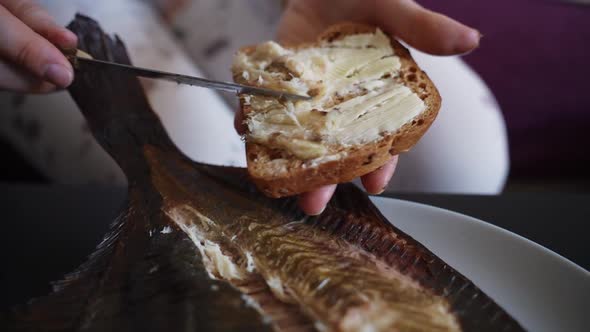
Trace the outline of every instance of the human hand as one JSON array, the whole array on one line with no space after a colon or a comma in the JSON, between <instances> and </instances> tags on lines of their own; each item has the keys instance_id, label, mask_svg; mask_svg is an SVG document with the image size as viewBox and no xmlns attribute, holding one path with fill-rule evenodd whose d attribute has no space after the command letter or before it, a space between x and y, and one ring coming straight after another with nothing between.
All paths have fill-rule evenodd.
<instances>
[{"instance_id":1,"label":"human hand","mask_svg":"<svg viewBox=\"0 0 590 332\"><path fill-rule=\"evenodd\" d=\"M0 90L7 90L30 93L43 93L66 87L73 81L74 72L70 63L59 49L74 49L77 44L77 36L70 31L56 24L52 17L41 7L31 0L0 0Z\"/></svg>"},{"instance_id":2,"label":"human hand","mask_svg":"<svg viewBox=\"0 0 590 332\"><path fill-rule=\"evenodd\" d=\"M313 0L292 0L288 3L278 28L278 41L282 43L294 44L312 41L324 30L331 25L345 21L349 21L369 24L377 26L390 36L399 38L413 47L425 52L438 55L449 55L465 53L477 47L481 36L479 32L440 14L427 10L411 0L325 0L321 1ZM299 196L299 204L303 211L310 215L316 215L322 212L336 189L336 184L325 186ZM361 177L361 181L369 194L380 194L392 177L396 167L398 157L394 155L388 163L376 170ZM237 112L235 120L235 124L239 133L243 134L245 130L243 123L243 114Z\"/></svg>"}]
</instances>

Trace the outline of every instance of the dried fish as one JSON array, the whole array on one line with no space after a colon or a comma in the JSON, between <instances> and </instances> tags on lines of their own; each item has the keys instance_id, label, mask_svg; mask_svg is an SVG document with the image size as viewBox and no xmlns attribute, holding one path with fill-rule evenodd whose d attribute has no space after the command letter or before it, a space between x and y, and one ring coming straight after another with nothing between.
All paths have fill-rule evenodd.
<instances>
[{"instance_id":1,"label":"dried fish","mask_svg":"<svg viewBox=\"0 0 590 332\"><path fill-rule=\"evenodd\" d=\"M105 239L86 263L55 286L55 291L1 317L0 324L12 330L124 330L313 331L523 331L520 325L476 286L416 241L396 228L383 217L363 192L352 185L341 185L325 212L317 218L301 214L292 198L274 200L263 196L249 183L245 169L206 165L190 161L173 145L149 105L137 80L122 73L107 70L79 72L70 92L89 122L93 134L124 170L129 180L128 202ZM96 58L130 63L120 38L110 39L92 19L79 15L69 27L79 35L81 48Z\"/></svg>"}]
</instances>

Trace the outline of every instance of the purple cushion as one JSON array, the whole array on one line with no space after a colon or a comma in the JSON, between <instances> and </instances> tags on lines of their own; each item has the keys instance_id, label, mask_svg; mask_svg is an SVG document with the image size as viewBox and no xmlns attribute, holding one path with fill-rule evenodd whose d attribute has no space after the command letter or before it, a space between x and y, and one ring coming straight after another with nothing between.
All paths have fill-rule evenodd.
<instances>
[{"instance_id":1,"label":"purple cushion","mask_svg":"<svg viewBox=\"0 0 590 332\"><path fill-rule=\"evenodd\" d=\"M458 0L421 0L421 5L445 14L480 30L484 36L478 49L464 58L486 81L499 101L507 123L513 175L590 175L590 110L590 6L573 5L547 0L494 0L490 1Z\"/></svg>"}]
</instances>

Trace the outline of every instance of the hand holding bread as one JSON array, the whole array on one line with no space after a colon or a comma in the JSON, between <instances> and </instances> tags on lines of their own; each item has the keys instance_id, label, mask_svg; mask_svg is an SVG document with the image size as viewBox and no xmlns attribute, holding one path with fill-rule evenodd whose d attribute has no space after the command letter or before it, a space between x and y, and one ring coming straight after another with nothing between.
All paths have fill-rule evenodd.
<instances>
[{"instance_id":1,"label":"hand holding bread","mask_svg":"<svg viewBox=\"0 0 590 332\"><path fill-rule=\"evenodd\" d=\"M327 1L294 0L289 2L278 32L279 44L271 42L241 49L233 66L234 80L243 83L290 90L300 93L308 93L314 97L311 102L289 103L256 99L243 95L241 99L242 111L236 116L236 128L246 136L248 167L253 180L268 196L279 197L300 194L300 206L309 215L321 213L338 183L349 181L360 175L367 192L380 193L393 175L398 153L408 150L424 134L440 108L440 96L432 83L413 61L408 51L390 36L395 36L422 50L436 54L453 54L466 52L478 46L479 33L444 16L426 10L410 0L384 0L369 2L359 0ZM353 24L336 24L343 21L357 22Z\"/></svg>"}]
</instances>

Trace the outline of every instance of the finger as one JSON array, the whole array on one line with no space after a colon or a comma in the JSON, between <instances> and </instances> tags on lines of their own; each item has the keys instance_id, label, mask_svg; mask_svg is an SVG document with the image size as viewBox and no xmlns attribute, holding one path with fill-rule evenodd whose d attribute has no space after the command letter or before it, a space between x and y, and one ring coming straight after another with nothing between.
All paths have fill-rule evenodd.
<instances>
[{"instance_id":1,"label":"finger","mask_svg":"<svg viewBox=\"0 0 590 332\"><path fill-rule=\"evenodd\" d=\"M338 185L328 185L319 188L313 191L302 194L299 196L299 200L298 202L301 209L308 215L312 216L321 214L324 210L327 204L331 198L337 186Z\"/></svg>"},{"instance_id":2,"label":"finger","mask_svg":"<svg viewBox=\"0 0 590 332\"><path fill-rule=\"evenodd\" d=\"M312 42L318 33L316 25L309 22L312 19L306 13L302 13L298 6L288 5L288 9L284 13L280 20L277 32L277 41L283 44L296 44L304 42Z\"/></svg>"},{"instance_id":3,"label":"finger","mask_svg":"<svg viewBox=\"0 0 590 332\"><path fill-rule=\"evenodd\" d=\"M329 26L343 22L363 22L372 24L374 22L375 6L374 7L375 0L370 1L358 0L343 0L337 2L337 7L335 8L335 1L300 0L298 1L289 1L287 5L284 14L281 18L277 32L278 41L282 43L291 44L296 44L315 41L318 35Z\"/></svg>"},{"instance_id":4,"label":"finger","mask_svg":"<svg viewBox=\"0 0 590 332\"><path fill-rule=\"evenodd\" d=\"M0 3L3 4L6 9L37 33L48 40L55 45L64 49L71 49L76 47L77 43L77 36L72 32L65 28L60 26L54 21L53 17L38 4L36 2L29 0L0 0Z\"/></svg>"},{"instance_id":5,"label":"finger","mask_svg":"<svg viewBox=\"0 0 590 332\"><path fill-rule=\"evenodd\" d=\"M247 128L244 122L245 118L243 112L240 108L235 114L234 119L234 126L239 135L243 135L247 132Z\"/></svg>"},{"instance_id":6,"label":"finger","mask_svg":"<svg viewBox=\"0 0 590 332\"><path fill-rule=\"evenodd\" d=\"M30 93L47 93L56 90L56 86L29 73L21 68L18 68L12 64L0 60L0 90L10 90L15 92Z\"/></svg>"},{"instance_id":7,"label":"finger","mask_svg":"<svg viewBox=\"0 0 590 332\"><path fill-rule=\"evenodd\" d=\"M69 85L73 79L73 70L70 63L60 51L51 43L32 30L9 12L6 8L0 5L0 58L24 68L37 77L48 81L59 87L65 87Z\"/></svg>"},{"instance_id":8,"label":"finger","mask_svg":"<svg viewBox=\"0 0 590 332\"><path fill-rule=\"evenodd\" d=\"M433 12L422 7L412 0L377 0L376 23L384 29L387 33L397 36L412 46L427 53L442 55L462 54L472 50L478 46L481 35L478 31L441 14Z\"/></svg>"},{"instance_id":9,"label":"finger","mask_svg":"<svg viewBox=\"0 0 590 332\"><path fill-rule=\"evenodd\" d=\"M398 156L394 156L391 160L384 165L378 169L368 174L361 177L361 180L364 186L368 193L377 195L382 193L384 189L391 179L394 173L398 160Z\"/></svg>"}]
</instances>

